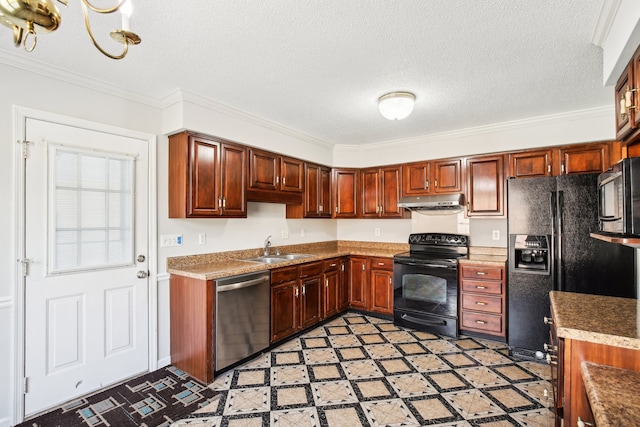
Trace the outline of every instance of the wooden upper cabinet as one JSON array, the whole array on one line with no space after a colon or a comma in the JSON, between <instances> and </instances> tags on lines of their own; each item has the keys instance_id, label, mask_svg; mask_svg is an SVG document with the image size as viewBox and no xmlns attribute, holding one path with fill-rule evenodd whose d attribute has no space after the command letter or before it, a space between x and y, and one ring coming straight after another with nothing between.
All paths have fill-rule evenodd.
<instances>
[{"instance_id":1,"label":"wooden upper cabinet","mask_svg":"<svg viewBox=\"0 0 640 427\"><path fill-rule=\"evenodd\" d=\"M438 194L451 193L460 193L462 190L462 159L445 159L447 160L433 161L432 163L433 177L433 191Z\"/></svg>"},{"instance_id":2,"label":"wooden upper cabinet","mask_svg":"<svg viewBox=\"0 0 640 427\"><path fill-rule=\"evenodd\" d=\"M333 210L333 218L359 218L359 213L358 205L359 173L358 169L337 168L332 170Z\"/></svg>"},{"instance_id":3,"label":"wooden upper cabinet","mask_svg":"<svg viewBox=\"0 0 640 427\"><path fill-rule=\"evenodd\" d=\"M446 159L426 162L417 162L402 165L402 196L416 196L434 194L457 193L462 192L462 166L461 159Z\"/></svg>"},{"instance_id":4,"label":"wooden upper cabinet","mask_svg":"<svg viewBox=\"0 0 640 427\"><path fill-rule=\"evenodd\" d=\"M253 148L248 148L249 164L247 171L247 199L253 201L259 201L289 203L302 203L302 193L304 189L304 163L300 160Z\"/></svg>"},{"instance_id":5,"label":"wooden upper cabinet","mask_svg":"<svg viewBox=\"0 0 640 427\"><path fill-rule=\"evenodd\" d=\"M305 187L306 191L304 205L304 217L311 218L331 217L331 169L325 166L305 163Z\"/></svg>"},{"instance_id":6,"label":"wooden upper cabinet","mask_svg":"<svg viewBox=\"0 0 640 427\"><path fill-rule=\"evenodd\" d=\"M188 132L183 132L169 137L169 218L180 218L215 217L223 216L232 217L246 217L246 206L244 176L244 170L246 166L246 155L244 147L221 139Z\"/></svg>"},{"instance_id":7,"label":"wooden upper cabinet","mask_svg":"<svg viewBox=\"0 0 640 427\"><path fill-rule=\"evenodd\" d=\"M610 165L609 156L609 143L594 143L583 145L563 147L559 149L559 158L561 162L560 170L562 175L567 175L585 173L597 173L602 172L608 169Z\"/></svg>"},{"instance_id":8,"label":"wooden upper cabinet","mask_svg":"<svg viewBox=\"0 0 640 427\"><path fill-rule=\"evenodd\" d=\"M527 178L547 176L551 176L554 172L552 164L553 160L552 149L545 149L543 150L535 150L513 153L508 153L508 176L518 178Z\"/></svg>"},{"instance_id":9,"label":"wooden upper cabinet","mask_svg":"<svg viewBox=\"0 0 640 427\"><path fill-rule=\"evenodd\" d=\"M505 182L504 173L504 155L474 156L466 160L467 174L467 186L466 190L467 204L467 216L504 216L505 212L504 203L505 198L504 193L504 186Z\"/></svg>"},{"instance_id":10,"label":"wooden upper cabinet","mask_svg":"<svg viewBox=\"0 0 640 427\"><path fill-rule=\"evenodd\" d=\"M373 168L365 169L361 170L362 214L362 218L394 218L403 217L404 209L398 208L398 203L400 196L402 179L401 175L402 171L401 166L389 166L391 167Z\"/></svg>"}]
</instances>

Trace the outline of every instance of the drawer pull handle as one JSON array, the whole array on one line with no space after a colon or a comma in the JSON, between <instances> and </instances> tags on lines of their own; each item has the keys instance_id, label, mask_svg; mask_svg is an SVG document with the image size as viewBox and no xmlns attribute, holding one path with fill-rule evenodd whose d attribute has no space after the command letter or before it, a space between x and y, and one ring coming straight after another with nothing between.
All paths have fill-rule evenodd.
<instances>
[{"instance_id":1,"label":"drawer pull handle","mask_svg":"<svg viewBox=\"0 0 640 427\"><path fill-rule=\"evenodd\" d=\"M338 264L335 263L333 263L329 265L331 266L329 267L334 267Z\"/></svg>"},{"instance_id":2,"label":"drawer pull handle","mask_svg":"<svg viewBox=\"0 0 640 427\"><path fill-rule=\"evenodd\" d=\"M380 266L384 266L386 264L383 262L378 262L379 267Z\"/></svg>"},{"instance_id":3,"label":"drawer pull handle","mask_svg":"<svg viewBox=\"0 0 640 427\"><path fill-rule=\"evenodd\" d=\"M486 289L486 286L484 286L476 285L476 288L479 289Z\"/></svg>"},{"instance_id":4,"label":"drawer pull handle","mask_svg":"<svg viewBox=\"0 0 640 427\"><path fill-rule=\"evenodd\" d=\"M476 274L479 275L486 275L486 272L477 271Z\"/></svg>"},{"instance_id":5,"label":"drawer pull handle","mask_svg":"<svg viewBox=\"0 0 640 427\"><path fill-rule=\"evenodd\" d=\"M486 321L478 320L476 320L476 323L479 324L483 325L487 323Z\"/></svg>"},{"instance_id":6,"label":"drawer pull handle","mask_svg":"<svg viewBox=\"0 0 640 427\"><path fill-rule=\"evenodd\" d=\"M482 306L486 306L487 304L486 302L478 301L477 300L476 304Z\"/></svg>"},{"instance_id":7,"label":"drawer pull handle","mask_svg":"<svg viewBox=\"0 0 640 427\"><path fill-rule=\"evenodd\" d=\"M545 316L544 319L544 323L548 325L552 325L553 323L553 322L552 318L550 318Z\"/></svg>"}]
</instances>

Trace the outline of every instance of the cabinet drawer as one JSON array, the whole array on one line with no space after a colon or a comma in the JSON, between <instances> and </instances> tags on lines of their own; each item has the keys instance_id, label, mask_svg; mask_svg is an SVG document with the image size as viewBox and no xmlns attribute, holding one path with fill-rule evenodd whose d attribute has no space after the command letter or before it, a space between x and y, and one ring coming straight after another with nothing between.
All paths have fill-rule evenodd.
<instances>
[{"instance_id":1,"label":"cabinet drawer","mask_svg":"<svg viewBox=\"0 0 640 427\"><path fill-rule=\"evenodd\" d=\"M463 293L462 298L462 310L472 310L498 314L502 314L502 297L482 295Z\"/></svg>"},{"instance_id":2,"label":"cabinet drawer","mask_svg":"<svg viewBox=\"0 0 640 427\"><path fill-rule=\"evenodd\" d=\"M462 265L462 277L466 279L474 279L497 280L502 280L502 275L503 269L499 267L480 266Z\"/></svg>"},{"instance_id":3,"label":"cabinet drawer","mask_svg":"<svg viewBox=\"0 0 640 427\"><path fill-rule=\"evenodd\" d=\"M340 267L340 261L338 258L335 258L324 261L323 265L323 269L325 272L339 269Z\"/></svg>"},{"instance_id":4,"label":"cabinet drawer","mask_svg":"<svg viewBox=\"0 0 640 427\"><path fill-rule=\"evenodd\" d=\"M304 264L300 266L300 272L299 277L302 278L310 276L314 276L322 274L323 262L314 262L312 263Z\"/></svg>"},{"instance_id":5,"label":"cabinet drawer","mask_svg":"<svg viewBox=\"0 0 640 427\"><path fill-rule=\"evenodd\" d=\"M372 269L376 269L393 270L393 259L391 258L373 257L371 259L371 267Z\"/></svg>"},{"instance_id":6,"label":"cabinet drawer","mask_svg":"<svg viewBox=\"0 0 640 427\"><path fill-rule=\"evenodd\" d=\"M298 275L298 271L297 267L293 266L294 267L287 267L279 269L275 269L271 271L271 281L272 285L274 285L286 282L293 281L297 280Z\"/></svg>"},{"instance_id":7,"label":"cabinet drawer","mask_svg":"<svg viewBox=\"0 0 640 427\"><path fill-rule=\"evenodd\" d=\"M503 334L503 316L477 313L463 310L462 315L461 329L471 329L489 333L499 334Z\"/></svg>"},{"instance_id":8,"label":"cabinet drawer","mask_svg":"<svg viewBox=\"0 0 640 427\"><path fill-rule=\"evenodd\" d=\"M490 294L501 295L503 294L503 285L501 281L494 281L468 280L462 280L462 292L470 292Z\"/></svg>"}]
</instances>

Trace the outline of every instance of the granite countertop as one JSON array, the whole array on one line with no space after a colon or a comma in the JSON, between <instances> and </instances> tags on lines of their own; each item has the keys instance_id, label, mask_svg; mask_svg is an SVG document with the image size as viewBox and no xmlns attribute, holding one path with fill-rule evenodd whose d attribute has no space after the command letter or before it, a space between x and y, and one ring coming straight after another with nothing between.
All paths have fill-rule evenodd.
<instances>
[{"instance_id":1,"label":"granite countertop","mask_svg":"<svg viewBox=\"0 0 640 427\"><path fill-rule=\"evenodd\" d=\"M469 247L469 254L467 258L462 258L458 261L463 264L473 264L494 265L500 267L504 266L507 261L507 248L478 247Z\"/></svg>"},{"instance_id":2,"label":"granite countertop","mask_svg":"<svg viewBox=\"0 0 640 427\"><path fill-rule=\"evenodd\" d=\"M259 271L267 270L343 256L354 255L391 258L396 254L410 250L408 244L368 242L335 241L333 242L321 242L309 244L285 246L270 249L270 253L274 254L278 248L282 254L293 253L299 253L311 255L308 257L295 260L286 260L273 264L266 264L254 262L240 261L244 259L251 258L262 255L262 250L258 249L225 252L168 258L167 263L167 273L198 279L208 280Z\"/></svg>"},{"instance_id":3,"label":"granite countertop","mask_svg":"<svg viewBox=\"0 0 640 427\"><path fill-rule=\"evenodd\" d=\"M638 425L640 418L640 406L629 402L635 403L640 395L640 372L601 365L589 362L582 362L581 367L582 377L596 425L600 427L613 427Z\"/></svg>"},{"instance_id":4,"label":"granite countertop","mask_svg":"<svg viewBox=\"0 0 640 427\"><path fill-rule=\"evenodd\" d=\"M551 303L551 313L558 337L626 348L640 350L640 306L638 300L634 299L592 295L566 292L552 291L550 295Z\"/></svg>"}]
</instances>

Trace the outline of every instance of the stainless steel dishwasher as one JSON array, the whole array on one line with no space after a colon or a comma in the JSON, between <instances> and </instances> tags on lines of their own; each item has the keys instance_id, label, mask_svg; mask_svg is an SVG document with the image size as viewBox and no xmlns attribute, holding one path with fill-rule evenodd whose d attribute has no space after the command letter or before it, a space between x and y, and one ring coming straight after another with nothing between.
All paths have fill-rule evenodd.
<instances>
[{"instance_id":1,"label":"stainless steel dishwasher","mask_svg":"<svg viewBox=\"0 0 640 427\"><path fill-rule=\"evenodd\" d=\"M270 340L270 271L262 271L255 273L244 274L216 280L215 345L215 371L219 371L235 363L267 348Z\"/></svg>"}]
</instances>

